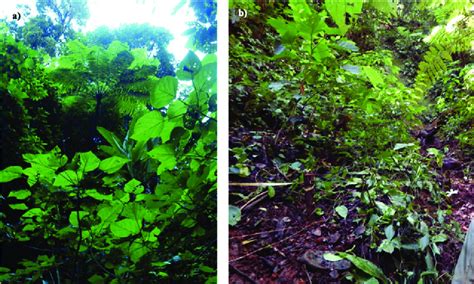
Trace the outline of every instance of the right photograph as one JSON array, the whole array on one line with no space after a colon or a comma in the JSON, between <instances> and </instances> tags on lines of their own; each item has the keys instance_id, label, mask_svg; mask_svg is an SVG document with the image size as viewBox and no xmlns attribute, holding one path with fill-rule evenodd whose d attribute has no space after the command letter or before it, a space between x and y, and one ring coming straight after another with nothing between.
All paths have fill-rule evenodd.
<instances>
[{"instance_id":1,"label":"right photograph","mask_svg":"<svg viewBox=\"0 0 474 284\"><path fill-rule=\"evenodd\" d=\"M474 283L474 110L474 6L470 0L451 1L329 0L252 1L234 0L229 3L229 283Z\"/></svg>"}]
</instances>

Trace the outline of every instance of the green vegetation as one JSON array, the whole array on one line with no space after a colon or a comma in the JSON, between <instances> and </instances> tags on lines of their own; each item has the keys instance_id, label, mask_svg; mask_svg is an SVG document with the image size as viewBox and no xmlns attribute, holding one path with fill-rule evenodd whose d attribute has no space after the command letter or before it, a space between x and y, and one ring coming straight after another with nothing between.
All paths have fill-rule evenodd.
<instances>
[{"instance_id":1,"label":"green vegetation","mask_svg":"<svg viewBox=\"0 0 474 284\"><path fill-rule=\"evenodd\" d=\"M456 183L465 183L466 189L459 198L469 198L473 151L472 108L472 46L474 26L470 1L457 1L445 6L439 1L399 1L397 5L390 1L290 1L286 4L234 0L230 7L248 9L249 18L231 17L230 54L230 161L230 181L238 182L231 190L231 234L235 239L231 239L231 277L249 277L255 272L257 279L284 279L290 275L305 281L312 276L321 283L344 279L359 283L448 283L457 259L462 233L456 219L449 215L454 211L451 194L456 187L453 176L456 171ZM306 248L339 251L334 257L348 259L354 266L341 274L317 269L308 274L307 266L288 263L284 269L276 264L291 259L300 259L298 252ZM291 188L278 190L259 187L251 189L238 184L247 181L264 183L291 182ZM262 265L257 264L250 256L272 246L277 253L260 254ZM237 236L255 236L264 232L266 237L255 237L239 242ZM273 274L266 272L270 262L274 264ZM275 225L285 233L271 233ZM324 239L319 244L313 230ZM294 231L293 227L309 227L302 231ZM283 242L289 237L293 242Z\"/></svg>"},{"instance_id":2,"label":"green vegetation","mask_svg":"<svg viewBox=\"0 0 474 284\"><path fill-rule=\"evenodd\" d=\"M0 23L1 90L2 150L0 229L1 252L0 283L153 283L161 282L216 283L216 243L217 239L216 216L216 134L217 58L213 50L198 57L195 50L205 50L216 40L204 33L191 35L198 40L183 60L177 63L166 48L172 37L165 29L135 24L112 30L103 27L86 35L75 32L71 23L84 24L88 15L86 1L76 1L72 7L69 1L37 1L39 16L30 19L21 28L12 23ZM208 3L207 9L215 15L216 1ZM51 19L51 12L58 14Z\"/></svg>"}]
</instances>

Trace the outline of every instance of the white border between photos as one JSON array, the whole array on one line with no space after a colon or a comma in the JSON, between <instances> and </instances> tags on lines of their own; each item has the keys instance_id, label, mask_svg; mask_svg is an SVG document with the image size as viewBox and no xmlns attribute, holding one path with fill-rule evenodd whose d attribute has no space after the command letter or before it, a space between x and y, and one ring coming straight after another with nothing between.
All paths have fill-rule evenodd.
<instances>
[{"instance_id":1,"label":"white border between photos","mask_svg":"<svg viewBox=\"0 0 474 284\"><path fill-rule=\"evenodd\" d=\"M229 48L228 5L228 0L215 0L217 1L218 45L217 53L218 69L218 74L217 78L218 84L218 92L217 99L218 111L217 120L218 124L217 133L218 158L217 181L217 230L218 234L217 253L217 283L229 283L228 254L229 251L228 240L229 227L228 222L228 205L229 201L228 194L228 141L229 113L228 109L229 105L228 95L229 75L229 63L228 52Z\"/></svg>"}]
</instances>

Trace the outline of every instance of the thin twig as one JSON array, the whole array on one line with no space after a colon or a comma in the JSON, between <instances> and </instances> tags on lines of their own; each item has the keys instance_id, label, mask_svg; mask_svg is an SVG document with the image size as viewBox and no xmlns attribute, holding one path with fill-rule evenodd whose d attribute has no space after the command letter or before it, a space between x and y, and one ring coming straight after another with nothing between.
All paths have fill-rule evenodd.
<instances>
[{"instance_id":1,"label":"thin twig","mask_svg":"<svg viewBox=\"0 0 474 284\"><path fill-rule=\"evenodd\" d=\"M228 238L231 239L236 239L245 238L258 235L266 234L270 233L283 231L292 229L296 228L300 227L299 226L297 227L286 227L286 228L270 230L258 232L250 234L235 236Z\"/></svg>"},{"instance_id":2,"label":"thin twig","mask_svg":"<svg viewBox=\"0 0 474 284\"><path fill-rule=\"evenodd\" d=\"M311 226L319 222L320 221L316 221L311 223L295 233L287 237L280 240L264 246L251 252L244 255L231 260L229 260L229 263L235 262L243 259L249 256L259 252L265 249L272 247L289 239L299 234L304 231Z\"/></svg>"},{"instance_id":3,"label":"thin twig","mask_svg":"<svg viewBox=\"0 0 474 284\"><path fill-rule=\"evenodd\" d=\"M267 191L263 191L252 198L250 200L240 207L240 209L241 211L245 209L250 206L251 207L253 207L255 203L257 203L264 199L267 194L268 196L268 192Z\"/></svg>"}]
</instances>

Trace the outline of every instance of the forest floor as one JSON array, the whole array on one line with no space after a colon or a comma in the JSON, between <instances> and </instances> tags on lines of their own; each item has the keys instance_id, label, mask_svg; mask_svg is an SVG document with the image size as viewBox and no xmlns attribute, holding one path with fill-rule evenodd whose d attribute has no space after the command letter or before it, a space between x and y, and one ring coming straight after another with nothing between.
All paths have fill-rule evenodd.
<instances>
[{"instance_id":1,"label":"forest floor","mask_svg":"<svg viewBox=\"0 0 474 284\"><path fill-rule=\"evenodd\" d=\"M355 189L346 189L336 192L337 199L348 208L348 214L345 220L331 213L335 207L334 198L319 199L314 205L312 199L308 204L308 197L303 188L294 190L287 187L275 187L275 196L270 198L266 190L255 196L255 187L230 186L230 203L242 208L242 218L238 224L230 228L229 239L230 283L350 283L343 278L346 271L328 268L323 263L316 269L307 264L304 254L309 250L326 252L331 251L344 251L353 248L358 256L368 259L389 271L393 261L390 255L383 253L374 254L370 247L370 239L364 236L364 225L359 226L353 221L358 219L357 204L352 197L352 193ZM452 208L452 214L446 218L448 222L456 221L460 223L462 232L467 231L471 218L474 218L474 183L471 173L466 173L466 167L471 159L463 156L456 143L441 141L434 135L429 139L422 142L421 154L426 154L426 149L432 147L441 149L448 144L450 151L445 157L449 157L440 169L434 165L432 170L438 173L438 182L449 185L451 192L444 205ZM230 148L235 147L253 148L255 152L252 161L258 170L253 171L249 177L242 179L237 182L259 182L265 174L265 182L292 181L288 176L284 177L276 165L268 161L267 152L270 147L288 148L283 133L256 132L240 129L233 129L230 134ZM445 283L448 278L442 277L453 272L463 242L454 236L454 231L447 241L440 245L441 255L437 260L440 283ZM434 214L438 208L431 202L428 192L422 194L414 202ZM315 208L322 208L322 215L312 214ZM268 145L268 141L277 141L278 145ZM246 200L241 200L241 196L251 196ZM387 275L396 280L397 275ZM236 181L233 176L232 182Z\"/></svg>"}]
</instances>

